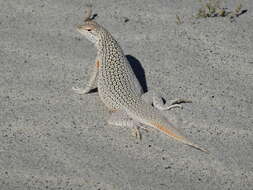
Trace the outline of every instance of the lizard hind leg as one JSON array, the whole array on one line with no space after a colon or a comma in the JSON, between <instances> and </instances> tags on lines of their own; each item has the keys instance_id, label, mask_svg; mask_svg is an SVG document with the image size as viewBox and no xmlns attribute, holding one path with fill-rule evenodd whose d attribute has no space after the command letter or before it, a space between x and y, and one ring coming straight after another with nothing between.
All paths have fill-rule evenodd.
<instances>
[{"instance_id":1,"label":"lizard hind leg","mask_svg":"<svg viewBox=\"0 0 253 190\"><path fill-rule=\"evenodd\" d=\"M143 94L142 95L142 99L149 104L153 104L153 106L159 110L163 111L172 109L173 108L182 108L182 103L191 103L191 101L190 100L182 99L178 99L169 101L165 103L164 103L163 99L164 99L162 96L157 94L158 93L151 92L147 92Z\"/></svg>"},{"instance_id":2,"label":"lizard hind leg","mask_svg":"<svg viewBox=\"0 0 253 190\"><path fill-rule=\"evenodd\" d=\"M115 111L117 112L113 112L108 120L107 119L108 124L118 126L129 127L133 129L132 133L137 139L141 140L142 138L141 131L140 133L140 128L144 128L146 130L142 124L134 120L125 113L127 112L121 111Z\"/></svg>"}]
</instances>

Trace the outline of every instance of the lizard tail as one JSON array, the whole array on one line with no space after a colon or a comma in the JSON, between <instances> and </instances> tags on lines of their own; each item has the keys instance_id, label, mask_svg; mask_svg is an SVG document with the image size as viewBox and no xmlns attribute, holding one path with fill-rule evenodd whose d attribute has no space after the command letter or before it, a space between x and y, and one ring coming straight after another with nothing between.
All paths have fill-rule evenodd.
<instances>
[{"instance_id":1,"label":"lizard tail","mask_svg":"<svg viewBox=\"0 0 253 190\"><path fill-rule=\"evenodd\" d=\"M174 132L171 130L170 130L166 127L160 124L155 123L151 122L150 124L154 127L156 128L167 135L181 142L197 149L204 152L209 153L208 150L205 149L200 147L199 145L193 143L186 139L187 138L183 136L178 134L179 133Z\"/></svg>"},{"instance_id":2,"label":"lizard tail","mask_svg":"<svg viewBox=\"0 0 253 190\"><path fill-rule=\"evenodd\" d=\"M176 128L164 117L160 114L160 112L150 105L146 104L146 103L141 101L141 102L138 106L133 109L128 109L128 114L133 118L144 124L155 128L178 141L202 151L208 153L207 149L202 148L198 145L193 143L187 139L187 138L180 134Z\"/></svg>"}]
</instances>

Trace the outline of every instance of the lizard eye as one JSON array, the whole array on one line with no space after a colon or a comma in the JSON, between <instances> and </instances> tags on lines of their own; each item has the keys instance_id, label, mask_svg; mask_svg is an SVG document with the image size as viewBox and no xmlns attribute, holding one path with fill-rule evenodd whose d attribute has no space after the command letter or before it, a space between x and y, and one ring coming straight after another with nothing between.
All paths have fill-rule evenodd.
<instances>
[{"instance_id":1,"label":"lizard eye","mask_svg":"<svg viewBox=\"0 0 253 190\"><path fill-rule=\"evenodd\" d=\"M91 30L92 32L92 28L91 27L87 27L86 30L90 32Z\"/></svg>"}]
</instances>

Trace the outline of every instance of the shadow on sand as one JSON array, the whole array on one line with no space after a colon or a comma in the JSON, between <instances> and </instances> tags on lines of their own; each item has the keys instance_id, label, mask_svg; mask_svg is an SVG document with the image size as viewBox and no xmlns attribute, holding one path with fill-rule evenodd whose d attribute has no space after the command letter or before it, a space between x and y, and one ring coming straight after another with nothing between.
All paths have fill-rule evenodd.
<instances>
[{"instance_id":1,"label":"shadow on sand","mask_svg":"<svg viewBox=\"0 0 253 190\"><path fill-rule=\"evenodd\" d=\"M145 72L141 64L138 59L131 55L126 55L126 57L129 62L134 73L141 85L143 89L144 93L147 92L148 88L147 89L147 84L146 79Z\"/></svg>"}]
</instances>

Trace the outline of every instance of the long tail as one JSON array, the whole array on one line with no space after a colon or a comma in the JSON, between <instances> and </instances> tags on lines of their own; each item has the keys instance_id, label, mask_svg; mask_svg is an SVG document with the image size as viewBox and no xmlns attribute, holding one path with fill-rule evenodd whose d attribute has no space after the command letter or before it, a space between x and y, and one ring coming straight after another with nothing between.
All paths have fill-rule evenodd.
<instances>
[{"instance_id":1,"label":"long tail","mask_svg":"<svg viewBox=\"0 0 253 190\"><path fill-rule=\"evenodd\" d=\"M209 153L206 149L202 148L198 145L193 143L186 139L187 138L179 134L177 134L171 130L164 126L156 123L151 123L153 122L149 123L154 127L156 128L167 135L183 143L193 147L204 152Z\"/></svg>"},{"instance_id":2,"label":"long tail","mask_svg":"<svg viewBox=\"0 0 253 190\"><path fill-rule=\"evenodd\" d=\"M127 113L133 118L144 124L155 128L178 141L202 151L208 153L207 149L202 148L198 145L193 143L187 139L187 138L180 134L176 128L163 116L160 112L150 105L146 104L146 102L141 101L138 105L139 106L135 106L134 109L128 109Z\"/></svg>"}]
</instances>

